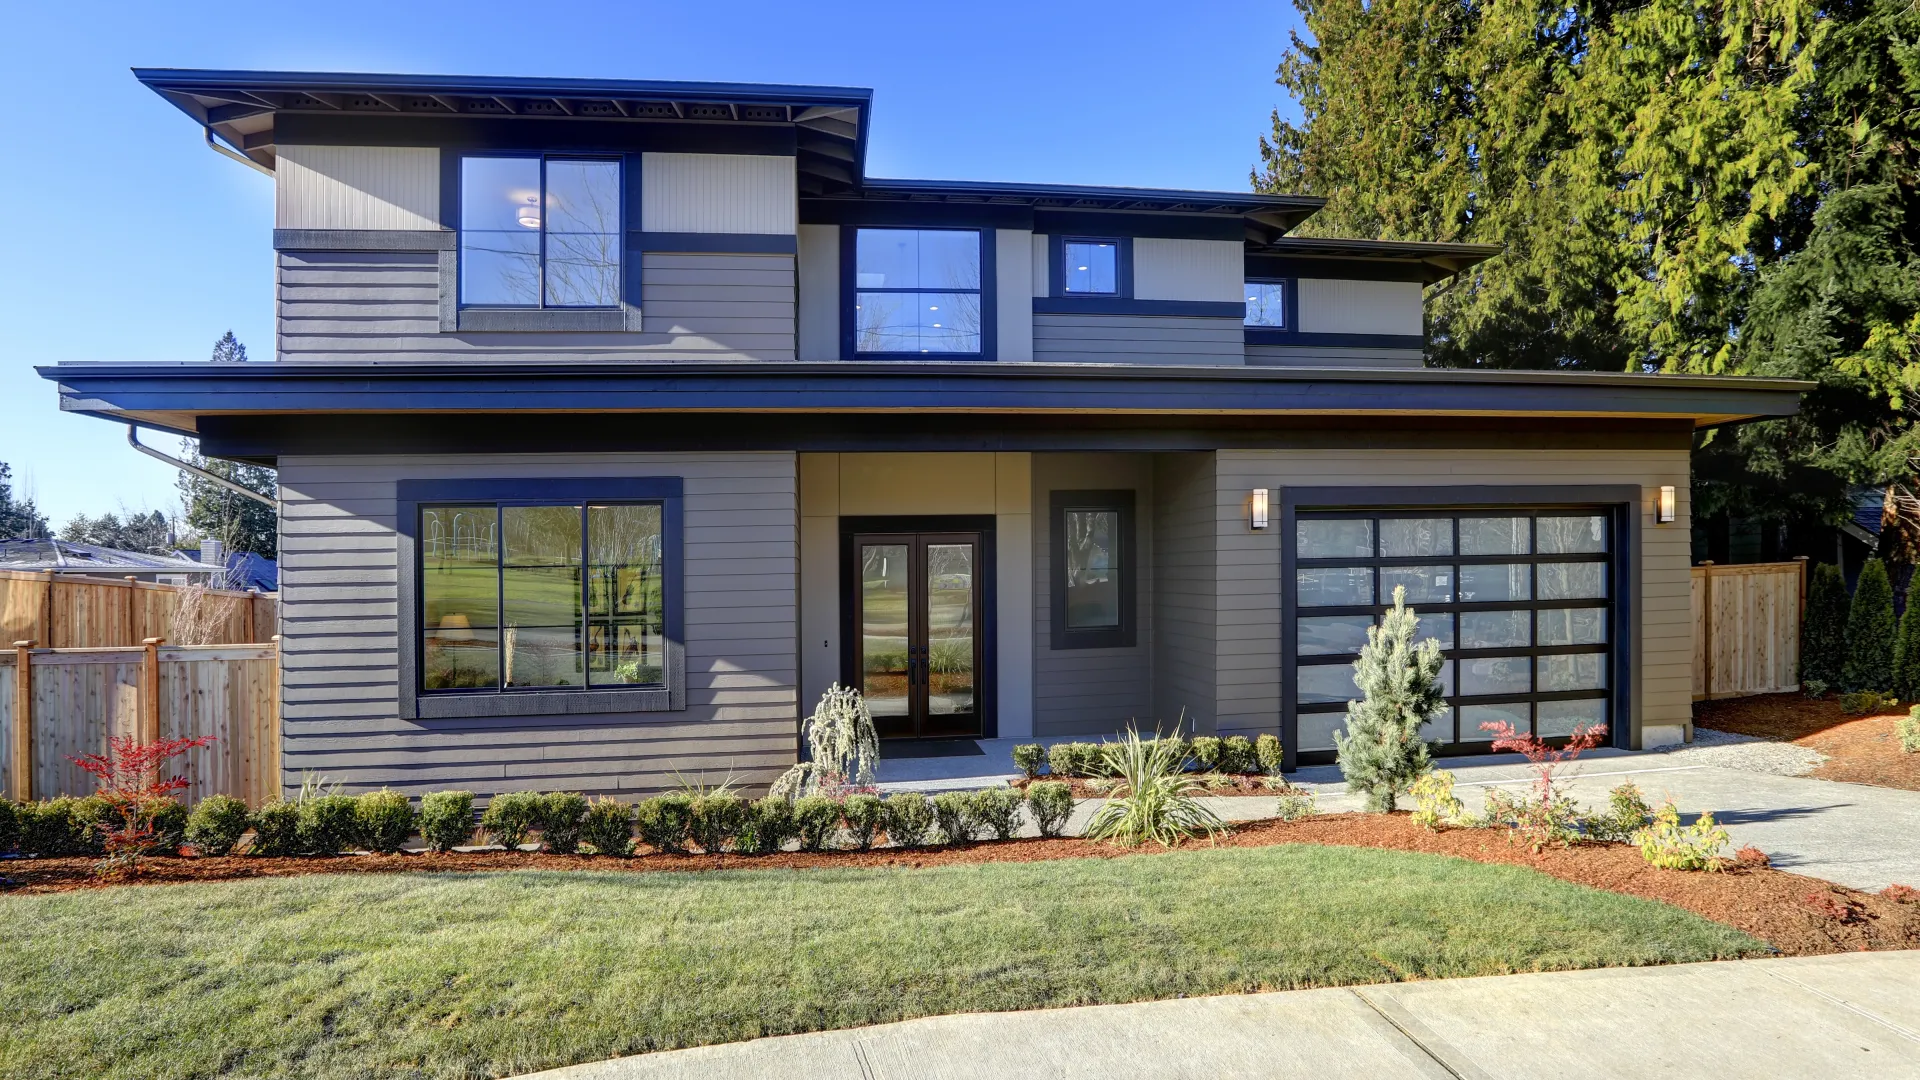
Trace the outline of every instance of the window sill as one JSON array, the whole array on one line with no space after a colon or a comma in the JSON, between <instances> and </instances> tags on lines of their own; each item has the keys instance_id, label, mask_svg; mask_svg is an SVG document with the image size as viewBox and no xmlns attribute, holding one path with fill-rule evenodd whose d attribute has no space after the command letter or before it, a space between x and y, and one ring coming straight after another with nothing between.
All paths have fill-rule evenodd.
<instances>
[{"instance_id":1,"label":"window sill","mask_svg":"<svg viewBox=\"0 0 1920 1080\"><path fill-rule=\"evenodd\" d=\"M458 694L420 694L416 699L417 719L455 719L501 717L597 715L616 713L663 712L674 711L670 689L662 688L624 690L539 692L535 691Z\"/></svg>"},{"instance_id":2,"label":"window sill","mask_svg":"<svg viewBox=\"0 0 1920 1080\"><path fill-rule=\"evenodd\" d=\"M620 332L627 329L627 313L619 308L597 309L504 309L473 308L459 310L457 330L464 332L506 332L585 331Z\"/></svg>"}]
</instances>

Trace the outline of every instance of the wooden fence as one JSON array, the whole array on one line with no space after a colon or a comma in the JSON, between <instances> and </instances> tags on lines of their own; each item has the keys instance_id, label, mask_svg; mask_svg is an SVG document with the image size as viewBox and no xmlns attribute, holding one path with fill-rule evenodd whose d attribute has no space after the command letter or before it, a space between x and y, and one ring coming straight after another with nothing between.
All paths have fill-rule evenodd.
<instances>
[{"instance_id":1,"label":"wooden fence","mask_svg":"<svg viewBox=\"0 0 1920 1080\"><path fill-rule=\"evenodd\" d=\"M0 645L20 640L32 640L49 648L84 648L137 647L149 637L171 637L173 619L185 587L133 580L57 575L50 572L0 571ZM268 642L276 632L277 598L260 593L210 590L209 601L222 608L216 639L222 643L253 644Z\"/></svg>"},{"instance_id":2,"label":"wooden fence","mask_svg":"<svg viewBox=\"0 0 1920 1080\"><path fill-rule=\"evenodd\" d=\"M1723 565L1704 563L1692 568L1691 599L1693 633L1692 696L1694 700L1797 691L1801 626L1806 582L1806 560L1778 563Z\"/></svg>"},{"instance_id":3,"label":"wooden fence","mask_svg":"<svg viewBox=\"0 0 1920 1080\"><path fill-rule=\"evenodd\" d=\"M187 802L220 792L255 804L280 791L277 644L171 647L152 640L143 646L82 649L37 649L22 642L0 654L0 773L14 799L92 794L97 784L71 761L72 756L103 751L110 736L131 735L148 742L181 737L215 736L212 745L189 752L177 774L188 778Z\"/></svg>"}]
</instances>

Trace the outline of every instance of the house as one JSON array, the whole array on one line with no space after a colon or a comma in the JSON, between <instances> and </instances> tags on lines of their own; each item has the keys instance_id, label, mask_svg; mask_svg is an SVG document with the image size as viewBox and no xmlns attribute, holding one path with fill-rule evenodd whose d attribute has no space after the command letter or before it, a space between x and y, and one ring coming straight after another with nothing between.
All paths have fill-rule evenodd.
<instances>
[{"instance_id":1,"label":"house","mask_svg":"<svg viewBox=\"0 0 1920 1080\"><path fill-rule=\"evenodd\" d=\"M200 438L207 454L280 469L285 776L312 770L357 787L649 791L686 775L764 783L796 759L799 722L832 682L861 687L885 739L1102 735L1134 723L1284 738L1288 766L1330 759L1355 649L1397 586L1446 648L1450 710L1428 733L1449 753L1485 747L1481 723L1504 719L1551 737L1604 721L1621 748L1678 743L1689 727L1688 450L1702 429L1793 413L1804 384L1774 380L1424 368L1424 291L1499 255L1487 246L1295 237L1322 201L1303 196L868 177L870 91L842 87L141 69L136 77L188 115L212 148L273 177L278 359L245 364L85 363L42 368L67 410Z\"/></svg>"},{"instance_id":2,"label":"house","mask_svg":"<svg viewBox=\"0 0 1920 1080\"><path fill-rule=\"evenodd\" d=\"M48 538L36 539L0 539L0 570L52 573L58 575L124 578L178 585L203 584L222 588L223 567L217 563L203 563L183 553L158 554L125 550Z\"/></svg>"}]
</instances>

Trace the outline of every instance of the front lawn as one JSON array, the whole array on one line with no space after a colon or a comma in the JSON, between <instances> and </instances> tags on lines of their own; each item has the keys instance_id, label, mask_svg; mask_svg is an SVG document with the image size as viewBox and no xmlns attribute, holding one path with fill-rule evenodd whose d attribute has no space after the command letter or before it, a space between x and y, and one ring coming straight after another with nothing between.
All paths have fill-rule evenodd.
<instances>
[{"instance_id":1,"label":"front lawn","mask_svg":"<svg viewBox=\"0 0 1920 1080\"><path fill-rule=\"evenodd\" d=\"M495 1076L665 1048L891 1021L923 1015L1521 971L1691 961L1764 952L1758 940L1671 906L1573 885L1527 869L1404 852L1307 846L1182 851L1152 856L901 869L723 871L703 874L547 873L328 875L0 898L0 1075L8 1077Z\"/></svg>"}]
</instances>

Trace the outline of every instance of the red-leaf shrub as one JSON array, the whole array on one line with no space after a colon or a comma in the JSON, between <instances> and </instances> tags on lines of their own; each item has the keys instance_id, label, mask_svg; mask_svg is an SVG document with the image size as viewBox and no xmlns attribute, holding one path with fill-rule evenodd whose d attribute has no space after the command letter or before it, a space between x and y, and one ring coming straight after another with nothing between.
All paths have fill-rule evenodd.
<instances>
[{"instance_id":1,"label":"red-leaf shrub","mask_svg":"<svg viewBox=\"0 0 1920 1080\"><path fill-rule=\"evenodd\" d=\"M1575 824L1577 811L1571 799L1554 790L1558 766L1577 758L1584 751L1600 745L1607 731L1606 725L1577 727L1566 745L1557 748L1531 733L1519 733L1506 721L1481 723L1480 728L1493 734L1493 751L1516 751L1526 757L1535 775L1532 797L1515 808L1515 830L1529 839L1536 851L1550 842L1566 843L1576 838Z\"/></svg>"},{"instance_id":2,"label":"red-leaf shrub","mask_svg":"<svg viewBox=\"0 0 1920 1080\"><path fill-rule=\"evenodd\" d=\"M130 736L109 737L107 754L86 754L69 759L99 781L97 796L109 806L108 818L97 827L107 854L101 865L102 874L120 870L137 874L140 856L153 848L158 834L154 825L153 803L173 800L175 793L189 786L184 776L162 777L163 768L169 759L214 742L214 736L174 739L148 744Z\"/></svg>"},{"instance_id":3,"label":"red-leaf shrub","mask_svg":"<svg viewBox=\"0 0 1920 1080\"><path fill-rule=\"evenodd\" d=\"M1809 909L1821 917L1844 924L1858 921L1858 913L1852 904L1836 898L1833 894L1824 892L1808 893L1803 901Z\"/></svg>"},{"instance_id":4,"label":"red-leaf shrub","mask_svg":"<svg viewBox=\"0 0 1920 1080\"><path fill-rule=\"evenodd\" d=\"M1748 845L1737 850L1734 856L1734 862L1741 867L1752 869L1765 868L1770 866L1770 857L1764 852L1754 846Z\"/></svg>"},{"instance_id":5,"label":"red-leaf shrub","mask_svg":"<svg viewBox=\"0 0 1920 1080\"><path fill-rule=\"evenodd\" d=\"M1920 903L1920 890L1903 884L1894 883L1889 885L1882 891L1881 895L1895 902L1902 903Z\"/></svg>"}]
</instances>

